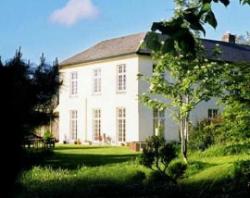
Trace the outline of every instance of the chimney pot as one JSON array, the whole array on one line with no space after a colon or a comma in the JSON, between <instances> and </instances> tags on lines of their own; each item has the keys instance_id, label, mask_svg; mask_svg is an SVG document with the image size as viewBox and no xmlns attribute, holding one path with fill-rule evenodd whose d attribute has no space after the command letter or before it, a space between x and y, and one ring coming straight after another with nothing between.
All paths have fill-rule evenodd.
<instances>
[{"instance_id":1,"label":"chimney pot","mask_svg":"<svg viewBox=\"0 0 250 198\"><path fill-rule=\"evenodd\" d=\"M235 43L236 39L236 36L232 34L227 32L227 33L224 34L222 38L222 41L230 43Z\"/></svg>"}]
</instances>

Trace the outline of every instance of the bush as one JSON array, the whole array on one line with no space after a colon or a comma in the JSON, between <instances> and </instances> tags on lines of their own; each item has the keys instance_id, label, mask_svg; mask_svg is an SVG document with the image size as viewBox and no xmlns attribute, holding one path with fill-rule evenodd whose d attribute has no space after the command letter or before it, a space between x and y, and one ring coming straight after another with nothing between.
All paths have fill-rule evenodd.
<instances>
[{"instance_id":1,"label":"bush","mask_svg":"<svg viewBox=\"0 0 250 198\"><path fill-rule=\"evenodd\" d=\"M191 128L191 131L189 137L189 148L192 150L199 150L203 151L215 143L215 140L220 127L221 127L223 121L221 117L216 117L218 118L210 119L212 120L205 119L197 124Z\"/></svg>"},{"instance_id":2,"label":"bush","mask_svg":"<svg viewBox=\"0 0 250 198\"><path fill-rule=\"evenodd\" d=\"M52 132L48 131L46 131L43 136L43 139L46 141L50 141L53 137L53 136Z\"/></svg>"},{"instance_id":3,"label":"bush","mask_svg":"<svg viewBox=\"0 0 250 198\"><path fill-rule=\"evenodd\" d=\"M187 168L187 164L184 163L180 161L173 161L173 163L170 163L170 164L167 170L169 176L170 176L174 179L176 180L177 179L183 176Z\"/></svg>"},{"instance_id":4,"label":"bush","mask_svg":"<svg viewBox=\"0 0 250 198\"><path fill-rule=\"evenodd\" d=\"M169 164L173 159L177 157L177 144L174 142L170 143L166 143L165 139L161 136L150 136L146 141L140 161L140 163L147 167L160 172L164 174L166 174L166 170Z\"/></svg>"}]
</instances>

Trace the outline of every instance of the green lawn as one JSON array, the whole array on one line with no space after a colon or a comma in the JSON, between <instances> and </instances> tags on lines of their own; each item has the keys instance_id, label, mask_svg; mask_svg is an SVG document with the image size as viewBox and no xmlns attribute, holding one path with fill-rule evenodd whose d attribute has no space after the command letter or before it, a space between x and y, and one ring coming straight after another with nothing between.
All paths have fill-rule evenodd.
<instances>
[{"instance_id":1,"label":"green lawn","mask_svg":"<svg viewBox=\"0 0 250 198\"><path fill-rule=\"evenodd\" d=\"M13 197L37 198L48 197L71 197L69 198L78 197L163 197L172 195L186 197L192 197L196 194L196 197L209 197L209 192L213 193L215 188L221 193L225 181L230 183L235 175L235 163L239 161L246 160L250 161L250 157L248 153L244 153L224 156L209 157L204 153L195 153L190 156L190 163L186 172L186 176L178 181L179 186L170 186L161 181L155 181L151 182L151 170L139 165L137 158L139 153L134 152L125 147L105 147L87 146L65 145L57 145L53 153L45 156L37 154L35 159L29 169L25 170L18 180L17 189Z\"/></svg>"}]
</instances>

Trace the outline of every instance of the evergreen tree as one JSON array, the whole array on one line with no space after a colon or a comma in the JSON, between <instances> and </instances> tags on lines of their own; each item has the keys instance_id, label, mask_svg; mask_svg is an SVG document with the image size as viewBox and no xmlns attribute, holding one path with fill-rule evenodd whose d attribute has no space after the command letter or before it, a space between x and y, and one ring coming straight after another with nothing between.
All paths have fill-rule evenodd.
<instances>
[{"instance_id":1,"label":"evergreen tree","mask_svg":"<svg viewBox=\"0 0 250 198\"><path fill-rule=\"evenodd\" d=\"M0 89L1 93L0 102L1 137L2 141L1 145L2 151L6 150L9 152L3 152L2 162L3 167L1 170L6 172L4 180L5 189L9 189L8 187L12 186L21 167L22 157L22 146L25 136L33 132L35 128L49 122L50 112L46 109L51 103L52 99L57 93L61 83L59 80L58 65L51 66L46 64L43 59L37 68L31 68L30 63L26 63L22 58L21 50L18 50L13 58L8 61L4 65L0 67Z\"/></svg>"}]
</instances>

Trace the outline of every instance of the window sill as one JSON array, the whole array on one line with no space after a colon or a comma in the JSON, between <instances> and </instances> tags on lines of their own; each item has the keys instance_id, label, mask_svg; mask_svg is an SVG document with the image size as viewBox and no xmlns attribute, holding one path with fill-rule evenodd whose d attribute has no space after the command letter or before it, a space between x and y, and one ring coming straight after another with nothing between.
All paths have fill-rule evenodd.
<instances>
[{"instance_id":1,"label":"window sill","mask_svg":"<svg viewBox=\"0 0 250 198\"><path fill-rule=\"evenodd\" d=\"M78 98L78 95L70 95L69 98Z\"/></svg>"},{"instance_id":2,"label":"window sill","mask_svg":"<svg viewBox=\"0 0 250 198\"><path fill-rule=\"evenodd\" d=\"M103 94L100 92L96 93L92 93L92 96L101 96Z\"/></svg>"},{"instance_id":3,"label":"window sill","mask_svg":"<svg viewBox=\"0 0 250 198\"><path fill-rule=\"evenodd\" d=\"M128 92L125 90L123 91L116 91L116 94L126 94Z\"/></svg>"}]
</instances>

